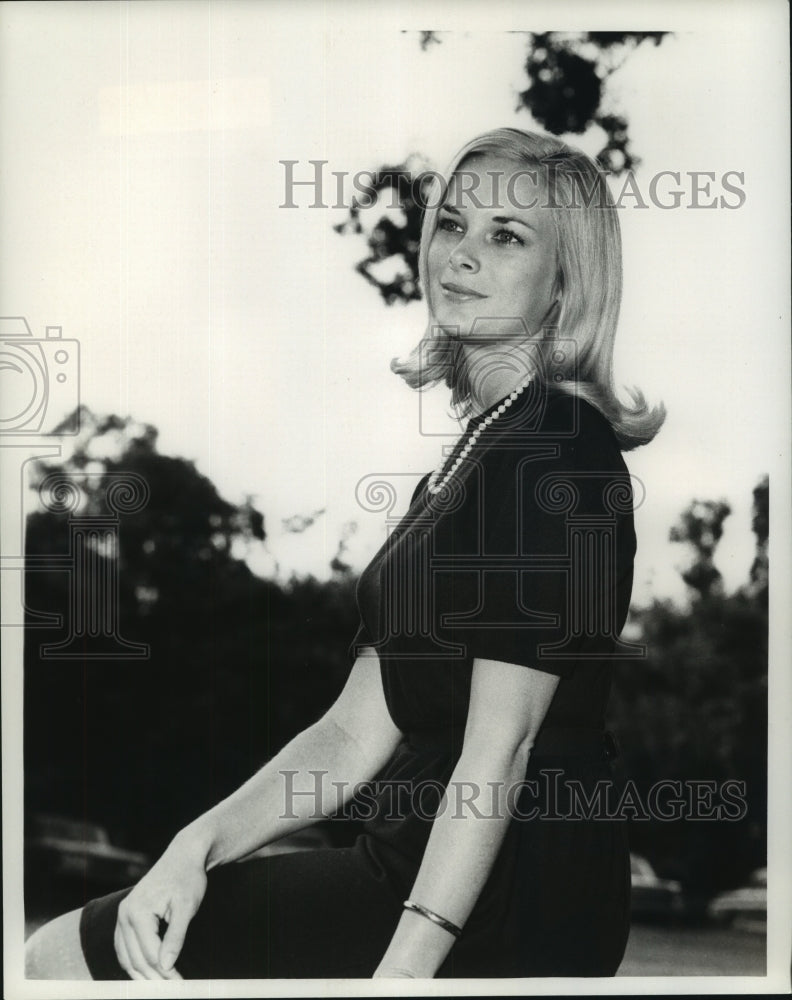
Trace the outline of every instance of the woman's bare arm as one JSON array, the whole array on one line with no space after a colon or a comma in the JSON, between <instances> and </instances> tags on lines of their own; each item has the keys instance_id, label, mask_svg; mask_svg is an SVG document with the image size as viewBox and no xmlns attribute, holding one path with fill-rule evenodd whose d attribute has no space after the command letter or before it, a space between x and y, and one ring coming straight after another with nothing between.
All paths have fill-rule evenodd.
<instances>
[{"instance_id":1,"label":"woman's bare arm","mask_svg":"<svg viewBox=\"0 0 792 1000\"><path fill-rule=\"evenodd\" d=\"M392 720L385 701L376 655L372 649L367 656L358 657L342 692L330 709L314 724L299 734L259 771L237 790L183 830L182 836L200 844L206 851L206 869L243 857L267 843L299 830L329 815L352 797L355 785L373 778L391 757L402 736Z\"/></svg>"},{"instance_id":2,"label":"woman's bare arm","mask_svg":"<svg viewBox=\"0 0 792 1000\"><path fill-rule=\"evenodd\" d=\"M559 680L556 676L527 667L476 658L473 668L470 703L463 749L438 812L410 898L457 925L463 927L489 875L511 819L507 809L506 790L524 778L533 742L550 704ZM375 976L433 977L456 940L449 932L413 911L404 912ZM491 782L498 783L502 793L493 800ZM471 801L478 789L479 802Z\"/></svg>"}]
</instances>

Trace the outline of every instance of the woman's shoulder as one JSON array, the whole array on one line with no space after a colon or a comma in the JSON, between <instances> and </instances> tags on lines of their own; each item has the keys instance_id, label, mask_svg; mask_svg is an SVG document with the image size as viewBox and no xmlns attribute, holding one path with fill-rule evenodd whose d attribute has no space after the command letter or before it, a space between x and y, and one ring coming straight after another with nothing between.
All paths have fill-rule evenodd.
<instances>
[{"instance_id":1,"label":"woman's shoulder","mask_svg":"<svg viewBox=\"0 0 792 1000\"><path fill-rule=\"evenodd\" d=\"M501 495L501 503L508 503L508 497L525 494L525 483L543 481L548 477L570 477L590 490L626 480L629 473L616 437L608 419L584 397L553 386L540 384L523 394L511 414L501 416L502 423L489 440L482 438L486 446L476 458L482 480L489 485L490 495Z\"/></svg>"},{"instance_id":2,"label":"woman's shoulder","mask_svg":"<svg viewBox=\"0 0 792 1000\"><path fill-rule=\"evenodd\" d=\"M556 511L556 501L561 502L561 494L554 494L561 484L572 489L569 497L576 496L575 507L578 517L587 512L598 516L616 512L615 503L620 514L628 515L630 506L626 499L631 493L631 477L612 425L604 413L582 395L551 385L544 388L544 407L541 417L536 423L536 435L526 435L522 452L517 461L517 481L523 484L520 494L526 502L537 503L543 511ZM530 481L534 485L526 491L525 483Z\"/></svg>"},{"instance_id":3,"label":"woman's shoulder","mask_svg":"<svg viewBox=\"0 0 792 1000\"><path fill-rule=\"evenodd\" d=\"M621 450L610 422L600 409L577 391L560 387L552 383L536 383L519 415L519 429L526 434L526 441L541 439L551 440L569 448L578 449L584 441L588 450L601 450L604 455L621 455Z\"/></svg>"}]
</instances>

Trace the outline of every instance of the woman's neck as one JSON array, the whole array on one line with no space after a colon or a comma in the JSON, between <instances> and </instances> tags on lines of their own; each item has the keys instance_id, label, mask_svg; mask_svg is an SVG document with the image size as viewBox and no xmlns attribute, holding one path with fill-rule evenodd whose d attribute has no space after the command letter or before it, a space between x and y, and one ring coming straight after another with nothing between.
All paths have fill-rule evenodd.
<instances>
[{"instance_id":1,"label":"woman's neck","mask_svg":"<svg viewBox=\"0 0 792 1000\"><path fill-rule=\"evenodd\" d=\"M493 344L466 344L463 348L467 370L473 417L492 409L494 405L532 377L535 367L531 362L530 355L523 344L506 347L499 346L495 350Z\"/></svg>"}]
</instances>

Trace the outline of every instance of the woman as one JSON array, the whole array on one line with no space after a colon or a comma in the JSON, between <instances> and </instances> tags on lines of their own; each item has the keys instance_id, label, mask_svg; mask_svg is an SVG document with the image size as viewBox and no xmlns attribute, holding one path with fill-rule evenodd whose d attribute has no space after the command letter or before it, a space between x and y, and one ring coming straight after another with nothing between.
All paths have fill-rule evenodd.
<instances>
[{"instance_id":1,"label":"woman","mask_svg":"<svg viewBox=\"0 0 792 1000\"><path fill-rule=\"evenodd\" d=\"M410 358L392 365L414 388L445 381L467 428L451 452L416 488L409 510L362 576L357 591L362 623L351 649L353 664L346 686L333 706L235 793L181 831L147 875L135 887L98 899L40 929L27 944L29 977L136 979L381 976L385 977L615 975L623 954L629 927L629 855L624 824L596 794L607 789L613 746L603 728L613 658L636 652L618 639L629 605L635 544L629 478L620 452L651 440L664 419L663 407L650 411L638 392L628 408L614 396L611 365L621 286L619 221L599 170L587 157L552 138L501 128L468 143L453 161L444 184L436 177L423 224L420 267L430 318L429 330ZM355 846L230 863L348 803L357 785L378 780L355 800L370 812Z\"/></svg>"}]
</instances>

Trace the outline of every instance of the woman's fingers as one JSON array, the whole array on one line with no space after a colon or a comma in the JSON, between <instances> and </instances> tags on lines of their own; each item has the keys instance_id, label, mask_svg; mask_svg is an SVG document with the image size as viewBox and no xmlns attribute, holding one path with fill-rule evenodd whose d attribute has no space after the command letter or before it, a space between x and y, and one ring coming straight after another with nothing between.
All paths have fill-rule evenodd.
<instances>
[{"instance_id":1,"label":"woman's fingers","mask_svg":"<svg viewBox=\"0 0 792 1000\"><path fill-rule=\"evenodd\" d=\"M146 958L141 947L139 937L135 935L134 931L125 937L125 942L130 960L134 969L141 974L144 979L151 980L161 980L165 978L161 972L151 963Z\"/></svg>"},{"instance_id":2,"label":"woman's fingers","mask_svg":"<svg viewBox=\"0 0 792 1000\"><path fill-rule=\"evenodd\" d=\"M142 980L146 978L134 968L122 933L117 922L114 934L114 943L117 957L120 967L134 980Z\"/></svg>"},{"instance_id":3,"label":"woman's fingers","mask_svg":"<svg viewBox=\"0 0 792 1000\"><path fill-rule=\"evenodd\" d=\"M188 858L180 859L167 852L119 904L116 926L116 950L122 967L134 978L157 979L182 979L180 973L173 967L181 952L189 924L200 904L206 888L207 880L205 871ZM160 940L160 919L167 921L168 926L164 939Z\"/></svg>"},{"instance_id":4,"label":"woman's fingers","mask_svg":"<svg viewBox=\"0 0 792 1000\"><path fill-rule=\"evenodd\" d=\"M179 905L172 904L167 929L159 949L158 966L166 973L172 969L182 949L189 924L195 912L183 902Z\"/></svg>"},{"instance_id":5,"label":"woman's fingers","mask_svg":"<svg viewBox=\"0 0 792 1000\"><path fill-rule=\"evenodd\" d=\"M130 923L135 934L137 946L147 967L157 972L158 958L160 941L158 933L159 918L154 912L143 912L130 915Z\"/></svg>"},{"instance_id":6,"label":"woman's fingers","mask_svg":"<svg viewBox=\"0 0 792 1000\"><path fill-rule=\"evenodd\" d=\"M161 979L166 978L157 967L159 940L157 932L158 918L154 913L123 913L119 909L119 920L117 926L120 932L126 951L126 956L132 967L144 979Z\"/></svg>"}]
</instances>

